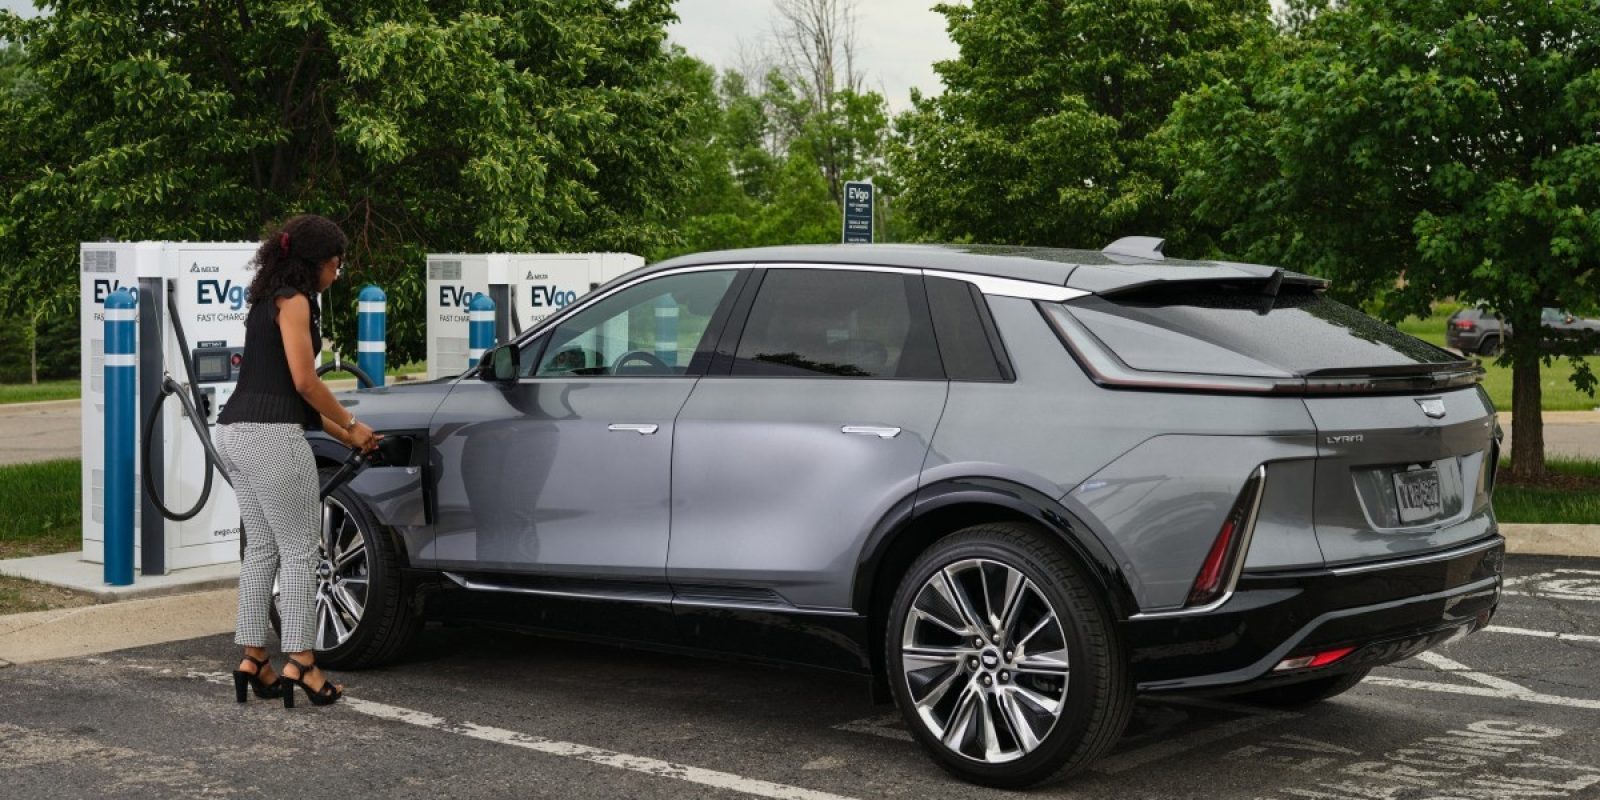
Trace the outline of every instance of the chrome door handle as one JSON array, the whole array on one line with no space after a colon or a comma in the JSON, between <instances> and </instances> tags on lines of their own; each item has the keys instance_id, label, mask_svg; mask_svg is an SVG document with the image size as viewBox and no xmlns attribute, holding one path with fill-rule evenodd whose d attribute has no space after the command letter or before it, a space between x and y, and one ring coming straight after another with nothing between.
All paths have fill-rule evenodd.
<instances>
[{"instance_id":1,"label":"chrome door handle","mask_svg":"<svg viewBox=\"0 0 1600 800\"><path fill-rule=\"evenodd\" d=\"M876 436L883 439L891 439L897 437L901 432L901 428L897 427L883 426L847 425L841 428L842 433L854 435L865 435Z\"/></svg>"},{"instance_id":2,"label":"chrome door handle","mask_svg":"<svg viewBox=\"0 0 1600 800\"><path fill-rule=\"evenodd\" d=\"M652 435L658 432L659 426L655 424L645 424L617 423L608 425L608 430L614 432L635 432L641 435Z\"/></svg>"}]
</instances>

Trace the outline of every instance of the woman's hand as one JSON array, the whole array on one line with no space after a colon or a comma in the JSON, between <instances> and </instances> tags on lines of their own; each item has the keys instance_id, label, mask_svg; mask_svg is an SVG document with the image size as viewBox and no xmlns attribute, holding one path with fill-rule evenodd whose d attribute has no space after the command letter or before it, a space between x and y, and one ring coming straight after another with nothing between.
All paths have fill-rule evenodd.
<instances>
[{"instance_id":1,"label":"woman's hand","mask_svg":"<svg viewBox=\"0 0 1600 800\"><path fill-rule=\"evenodd\" d=\"M383 437L375 432L371 427L358 420L353 427L346 433L346 443L364 453L370 453L376 448Z\"/></svg>"}]
</instances>

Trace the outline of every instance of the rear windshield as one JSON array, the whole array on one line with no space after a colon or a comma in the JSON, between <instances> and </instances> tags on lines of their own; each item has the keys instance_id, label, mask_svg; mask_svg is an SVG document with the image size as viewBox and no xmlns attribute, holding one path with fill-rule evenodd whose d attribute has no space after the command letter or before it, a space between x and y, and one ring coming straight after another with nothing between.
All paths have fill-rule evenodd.
<instances>
[{"instance_id":1,"label":"rear windshield","mask_svg":"<svg viewBox=\"0 0 1600 800\"><path fill-rule=\"evenodd\" d=\"M1065 304L1072 314L1129 367L1140 370L1277 377L1303 375L1329 370L1388 369L1461 362L1460 358L1318 293L1286 288L1276 298L1231 288L1188 285L1109 297L1090 295Z\"/></svg>"}]
</instances>

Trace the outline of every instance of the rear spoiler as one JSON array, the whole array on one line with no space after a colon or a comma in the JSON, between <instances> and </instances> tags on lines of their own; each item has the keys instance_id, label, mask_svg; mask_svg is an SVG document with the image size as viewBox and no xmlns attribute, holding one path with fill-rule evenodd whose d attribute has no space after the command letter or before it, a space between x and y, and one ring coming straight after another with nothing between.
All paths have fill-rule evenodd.
<instances>
[{"instance_id":1,"label":"rear spoiler","mask_svg":"<svg viewBox=\"0 0 1600 800\"><path fill-rule=\"evenodd\" d=\"M1332 284L1328 280L1269 266L1226 262L1193 262L1187 265L1159 264L1079 266L1069 277L1066 286L1105 296L1112 296L1150 289L1175 289L1183 286L1225 283L1250 286L1252 290L1268 296L1275 296L1283 285L1310 291L1323 291Z\"/></svg>"}]
</instances>

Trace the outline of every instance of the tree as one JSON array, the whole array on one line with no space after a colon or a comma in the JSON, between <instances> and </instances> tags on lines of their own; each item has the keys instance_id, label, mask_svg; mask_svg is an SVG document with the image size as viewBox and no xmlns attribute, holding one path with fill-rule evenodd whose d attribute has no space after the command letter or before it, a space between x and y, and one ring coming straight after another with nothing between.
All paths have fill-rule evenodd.
<instances>
[{"instance_id":1,"label":"tree","mask_svg":"<svg viewBox=\"0 0 1600 800\"><path fill-rule=\"evenodd\" d=\"M870 133L881 132L887 124L886 118L870 129L852 125L852 115L871 114L874 96L862 93L863 75L856 69L855 0L777 0L774 39L780 59L779 76L768 75L770 89L781 97L778 107L785 112L782 141L800 140L820 168L836 205L843 207L843 182L866 176L861 171L883 149Z\"/></svg>"},{"instance_id":2,"label":"tree","mask_svg":"<svg viewBox=\"0 0 1600 800\"><path fill-rule=\"evenodd\" d=\"M1573 358L1575 383L1592 393L1595 377L1569 346L1538 336L1541 307L1592 305L1600 266L1600 16L1588 0L1530 0L1489 3L1476 0L1351 0L1315 14L1276 59L1261 59L1242 81L1221 81L1185 97L1171 123L1186 165L1180 190L1204 222L1227 227L1222 241L1234 254L1325 274L1351 299L1376 298L1390 319L1427 311L1431 300L1445 295L1481 301L1515 327L1502 357L1513 367L1513 473L1531 480L1544 476L1540 367L1564 352Z\"/></svg>"},{"instance_id":3,"label":"tree","mask_svg":"<svg viewBox=\"0 0 1600 800\"><path fill-rule=\"evenodd\" d=\"M1187 231L1168 194L1176 177L1151 139L1183 92L1239 72L1248 46L1272 35L1267 0L975 0L969 5L939 5L961 57L935 65L947 88L939 98L920 98L902 122L892 170L906 183L900 206L929 238L1026 244L1100 247L1117 235L1158 234L1179 245L1204 234Z\"/></svg>"},{"instance_id":4,"label":"tree","mask_svg":"<svg viewBox=\"0 0 1600 800\"><path fill-rule=\"evenodd\" d=\"M273 221L303 210L323 213L340 222L354 239L347 283L329 300L330 322L348 350L353 340L354 292L364 281L382 285L390 296L390 357L399 362L423 356L422 255L429 251L651 250L669 241L686 185L686 98L671 80L672 58L663 45L671 0L496 0L398 4L376 0L279 0L221 5L185 0L83 0L56 5L53 14L28 20L0 14L0 39L22 43L37 93L0 97L0 247L5 305L71 284L78 241L105 239L251 239Z\"/></svg>"},{"instance_id":5,"label":"tree","mask_svg":"<svg viewBox=\"0 0 1600 800\"><path fill-rule=\"evenodd\" d=\"M751 94L742 73L730 70L714 81L717 89L709 94L709 107L696 110L698 138L687 148L696 156L691 180L694 195L681 226L682 240L655 253L662 257L687 252L785 244L838 242L840 234L840 208L833 200L811 142L817 130L809 120L809 105L795 94L776 70L768 72L761 94ZM795 128L784 151L771 152L775 128L788 124L773 117L791 115ZM694 83L710 82L710 67L696 61Z\"/></svg>"}]
</instances>

